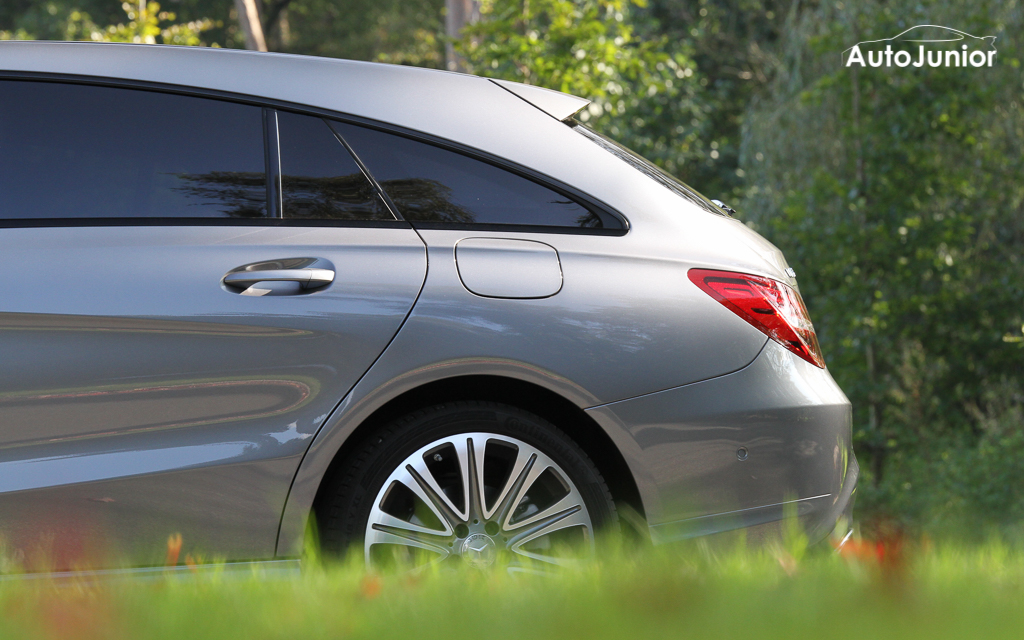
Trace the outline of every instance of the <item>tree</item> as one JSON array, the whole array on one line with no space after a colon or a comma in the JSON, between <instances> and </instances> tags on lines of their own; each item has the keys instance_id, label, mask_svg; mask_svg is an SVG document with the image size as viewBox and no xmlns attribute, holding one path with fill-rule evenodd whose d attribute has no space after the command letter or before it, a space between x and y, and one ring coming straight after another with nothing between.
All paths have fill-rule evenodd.
<instances>
[{"instance_id":1,"label":"tree","mask_svg":"<svg viewBox=\"0 0 1024 640\"><path fill-rule=\"evenodd\" d=\"M594 101L578 118L612 136L623 140L671 172L679 172L693 156L693 148L706 118L694 67L685 47L653 34L644 20L642 0L489 0L481 4L482 20L465 28L462 40L457 45L471 73L532 84L585 97Z\"/></svg>"},{"instance_id":2,"label":"tree","mask_svg":"<svg viewBox=\"0 0 1024 640\"><path fill-rule=\"evenodd\" d=\"M269 49L285 52L440 68L445 66L443 9L445 0L327 0L275 0L263 14ZM271 21L278 7L276 22Z\"/></svg>"},{"instance_id":3,"label":"tree","mask_svg":"<svg viewBox=\"0 0 1024 640\"><path fill-rule=\"evenodd\" d=\"M444 0L237 0L242 6L255 5L267 50L442 68L445 62L443 12ZM157 15L146 4L128 3L124 7L116 0L6 0L0 3L0 39L35 39L58 40L91 39L93 34L124 22L126 10ZM244 48L247 43L242 20L235 0L169 0L174 6L174 12L162 12L163 16L174 15L176 22L203 26L196 33L199 45ZM169 28L168 19L159 18L160 29ZM260 48L255 38L248 46Z\"/></svg>"},{"instance_id":4,"label":"tree","mask_svg":"<svg viewBox=\"0 0 1024 640\"><path fill-rule=\"evenodd\" d=\"M648 10L654 30L671 42L684 43L690 48L699 79L702 99L706 106L705 122L700 137L693 142L693 154L685 169L686 178L703 192L733 203L734 196L739 198L745 181L739 158L744 114L751 101L764 94L771 82L778 62L776 53L785 38L785 19L798 4L788 0L652 0Z\"/></svg>"},{"instance_id":5,"label":"tree","mask_svg":"<svg viewBox=\"0 0 1024 640\"><path fill-rule=\"evenodd\" d=\"M1019 8L998 3L960 1L924 7L910 1L815 5L788 17L788 46L781 50L769 93L753 104L747 113L740 162L749 180L741 209L747 220L784 250L800 277L801 287L819 333L829 367L854 404L855 438L866 472L861 504L913 516L981 502L964 497L988 492L1003 499L1007 508L986 514L990 518L1014 505L1024 514L1024 484L997 487L977 473L971 483L962 482L987 447L1003 453L985 459L1004 463L1024 453L1022 426L1011 419L1024 405L1021 331L1024 312L1024 197L1022 144L1024 140L1018 45L1005 35L1017 32L1022 22ZM839 52L859 41L890 37L916 24L948 24L975 34L998 35L1000 64L990 69L936 68L845 68Z\"/></svg>"},{"instance_id":6,"label":"tree","mask_svg":"<svg viewBox=\"0 0 1024 640\"><path fill-rule=\"evenodd\" d=\"M246 48L250 50L267 51L266 40L258 6L255 0L235 0L235 8L239 24L244 35Z\"/></svg>"},{"instance_id":7,"label":"tree","mask_svg":"<svg viewBox=\"0 0 1024 640\"><path fill-rule=\"evenodd\" d=\"M197 46L209 43L204 38L205 33L222 26L217 22L208 18L179 22L175 12L162 11L157 2L135 4L124 2L120 6L123 13L118 17L111 18L105 27L95 21L88 12L62 4L51 2L42 7L42 11L29 10L15 21L15 29L11 31L0 31L0 39L36 39L79 40ZM119 18L128 21L114 23Z\"/></svg>"}]
</instances>

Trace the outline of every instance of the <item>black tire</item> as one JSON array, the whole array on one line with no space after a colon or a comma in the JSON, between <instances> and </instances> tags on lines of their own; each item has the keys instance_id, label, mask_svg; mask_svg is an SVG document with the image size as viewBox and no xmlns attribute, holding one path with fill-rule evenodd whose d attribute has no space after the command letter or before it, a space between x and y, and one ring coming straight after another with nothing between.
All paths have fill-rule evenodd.
<instances>
[{"instance_id":1,"label":"black tire","mask_svg":"<svg viewBox=\"0 0 1024 640\"><path fill-rule=\"evenodd\" d=\"M617 511L610 492L598 469L578 445L558 428L538 416L509 405L480 401L459 401L430 406L413 412L392 421L362 440L338 468L319 496L317 514L321 549L327 557L339 557L352 547L361 548L373 501L392 472L409 456L421 448L439 439L463 433L486 432L517 438L543 452L563 470L582 496L594 528L599 534L618 529Z\"/></svg>"}]
</instances>

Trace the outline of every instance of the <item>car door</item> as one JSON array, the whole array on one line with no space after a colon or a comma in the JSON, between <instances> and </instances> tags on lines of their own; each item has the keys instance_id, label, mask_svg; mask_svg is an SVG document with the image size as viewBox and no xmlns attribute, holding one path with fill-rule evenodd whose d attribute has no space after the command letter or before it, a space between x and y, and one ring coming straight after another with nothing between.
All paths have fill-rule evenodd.
<instances>
[{"instance_id":1,"label":"car door","mask_svg":"<svg viewBox=\"0 0 1024 640\"><path fill-rule=\"evenodd\" d=\"M0 78L0 532L9 552L31 569L163 563L168 538L183 537L181 558L259 559L273 557L282 508L296 468L317 429L395 335L411 309L426 276L426 249L414 230L395 216L328 125L317 116L284 112L243 102L135 88Z\"/></svg>"}]
</instances>

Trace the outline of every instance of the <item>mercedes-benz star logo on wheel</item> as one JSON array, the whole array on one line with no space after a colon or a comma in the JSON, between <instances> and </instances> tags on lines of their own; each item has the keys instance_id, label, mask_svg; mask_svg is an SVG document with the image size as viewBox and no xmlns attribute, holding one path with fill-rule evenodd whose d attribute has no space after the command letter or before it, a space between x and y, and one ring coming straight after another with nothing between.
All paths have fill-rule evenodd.
<instances>
[{"instance_id":1,"label":"mercedes-benz star logo on wheel","mask_svg":"<svg viewBox=\"0 0 1024 640\"><path fill-rule=\"evenodd\" d=\"M491 566L495 561L497 554L497 549L495 544L489 536L481 533L475 533L466 538L463 544L461 553L465 562L474 567L482 569Z\"/></svg>"}]
</instances>

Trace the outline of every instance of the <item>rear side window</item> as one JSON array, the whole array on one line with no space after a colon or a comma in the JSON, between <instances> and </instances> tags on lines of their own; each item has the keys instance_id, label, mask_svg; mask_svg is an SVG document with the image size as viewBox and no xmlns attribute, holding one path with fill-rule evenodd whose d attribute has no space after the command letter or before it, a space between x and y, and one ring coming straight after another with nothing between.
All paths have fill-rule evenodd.
<instances>
[{"instance_id":1,"label":"rear side window","mask_svg":"<svg viewBox=\"0 0 1024 640\"><path fill-rule=\"evenodd\" d=\"M583 229L623 229L622 222L609 214L593 210L560 193L538 183L487 163L458 153L396 135L354 125L332 121L331 125L346 141L397 207L404 218L414 223L523 225Z\"/></svg>"},{"instance_id":2,"label":"rear side window","mask_svg":"<svg viewBox=\"0 0 1024 640\"><path fill-rule=\"evenodd\" d=\"M279 131L283 211L284 218L332 220L391 220L395 219L373 186L348 151L322 118L279 111L277 115Z\"/></svg>"},{"instance_id":3,"label":"rear side window","mask_svg":"<svg viewBox=\"0 0 1024 640\"><path fill-rule=\"evenodd\" d=\"M710 200L642 156L613 140L591 129L580 123L575 123L573 129L625 162L683 198L711 213L727 217L731 217L724 209L716 205Z\"/></svg>"},{"instance_id":4,"label":"rear side window","mask_svg":"<svg viewBox=\"0 0 1024 640\"><path fill-rule=\"evenodd\" d=\"M259 218L267 215L262 108L217 100L130 89L55 83L3 80L0 84L0 218Z\"/></svg>"}]
</instances>

